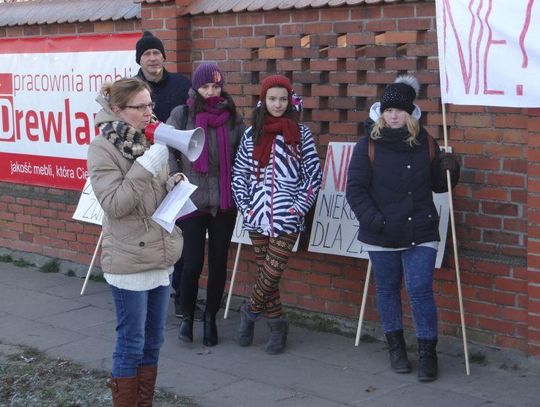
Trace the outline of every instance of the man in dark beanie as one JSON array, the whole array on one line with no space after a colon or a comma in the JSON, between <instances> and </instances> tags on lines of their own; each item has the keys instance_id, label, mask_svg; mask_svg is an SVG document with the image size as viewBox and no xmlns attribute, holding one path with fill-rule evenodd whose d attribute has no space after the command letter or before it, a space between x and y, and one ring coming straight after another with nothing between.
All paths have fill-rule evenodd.
<instances>
[{"instance_id":1,"label":"man in dark beanie","mask_svg":"<svg viewBox=\"0 0 540 407\"><path fill-rule=\"evenodd\" d=\"M152 91L152 99L155 103L154 113L158 120L165 123L168 119L173 108L180 105L185 105L188 97L188 92L191 87L191 81L179 73L169 73L164 67L166 56L163 44L161 40L146 30L136 44L136 61L141 67L136 76L146 82L150 87ZM175 271L172 286L176 293L175 298L179 298L179 283L181 276L183 265L182 258L175 265ZM176 317L182 317L179 306L175 300ZM197 309L196 318L202 320L202 310Z\"/></svg>"},{"instance_id":2,"label":"man in dark beanie","mask_svg":"<svg viewBox=\"0 0 540 407\"><path fill-rule=\"evenodd\" d=\"M166 122L173 108L186 103L189 89L191 85L190 81L185 77L178 73L169 73L164 67L166 57L164 47L161 40L148 31L145 31L143 35L136 43L136 61L141 67L136 76L149 84L152 90L152 98L156 105L154 109L154 113L160 122Z\"/></svg>"}]
</instances>

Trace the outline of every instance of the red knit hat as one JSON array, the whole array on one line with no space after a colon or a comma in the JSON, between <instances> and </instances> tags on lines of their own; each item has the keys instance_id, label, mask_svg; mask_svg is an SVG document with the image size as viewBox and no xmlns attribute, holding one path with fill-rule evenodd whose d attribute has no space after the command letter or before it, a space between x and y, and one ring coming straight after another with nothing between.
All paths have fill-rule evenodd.
<instances>
[{"instance_id":1,"label":"red knit hat","mask_svg":"<svg viewBox=\"0 0 540 407\"><path fill-rule=\"evenodd\" d=\"M263 79L261 83L260 100L263 101L265 100L268 89L275 87L281 87L287 89L289 96L289 100L292 93L292 86L290 80L286 77L282 75L272 75Z\"/></svg>"}]
</instances>

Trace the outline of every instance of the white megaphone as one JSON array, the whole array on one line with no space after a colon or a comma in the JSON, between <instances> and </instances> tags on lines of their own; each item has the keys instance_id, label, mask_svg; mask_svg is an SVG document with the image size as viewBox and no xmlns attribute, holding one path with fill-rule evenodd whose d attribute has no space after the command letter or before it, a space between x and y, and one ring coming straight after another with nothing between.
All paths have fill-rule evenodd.
<instances>
[{"instance_id":1,"label":"white megaphone","mask_svg":"<svg viewBox=\"0 0 540 407\"><path fill-rule=\"evenodd\" d=\"M196 160L200 155L204 146L205 138L204 130L202 128L198 127L192 130L177 130L172 126L159 122L146 125L144 132L146 137L150 143L157 143L169 146L181 152L192 162Z\"/></svg>"}]
</instances>

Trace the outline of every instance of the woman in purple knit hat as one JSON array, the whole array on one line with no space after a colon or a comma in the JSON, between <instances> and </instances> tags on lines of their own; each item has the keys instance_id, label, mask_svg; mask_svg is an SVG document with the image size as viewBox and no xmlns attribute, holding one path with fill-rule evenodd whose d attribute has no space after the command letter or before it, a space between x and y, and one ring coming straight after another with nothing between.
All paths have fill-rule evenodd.
<instances>
[{"instance_id":1,"label":"woman in purple knit hat","mask_svg":"<svg viewBox=\"0 0 540 407\"><path fill-rule=\"evenodd\" d=\"M193 163L183 154L178 151L171 155L170 163L170 172L182 171L197 188L190 198L197 207L196 211L178 220L178 224L187 238L184 243L183 254L183 267L180 280L180 302L182 317L179 329L179 340L189 343L193 342L193 324L200 276L204 265L206 238L208 233L208 271L206 307L204 314L203 345L208 346L215 346L218 342L216 315L221 305L226 279L227 264L229 247L236 220L236 210L231 191L231 173L233 162L240 139L245 129L243 120L229 94L224 91L224 74L216 64L202 63L192 75L192 86L187 103L173 109L167 123L180 130L187 130L202 127L206 135L204 148L199 158Z\"/></svg>"}]
</instances>

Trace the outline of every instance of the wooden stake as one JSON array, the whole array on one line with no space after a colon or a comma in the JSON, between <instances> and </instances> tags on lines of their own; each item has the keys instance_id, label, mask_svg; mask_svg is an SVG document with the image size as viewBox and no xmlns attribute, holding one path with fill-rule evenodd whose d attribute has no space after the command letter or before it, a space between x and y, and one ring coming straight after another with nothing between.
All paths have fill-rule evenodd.
<instances>
[{"instance_id":1,"label":"wooden stake","mask_svg":"<svg viewBox=\"0 0 540 407\"><path fill-rule=\"evenodd\" d=\"M359 346L361 331L365 309L365 307L368 291L370 277L372 265L370 260L368 262L367 270L366 274L363 293L361 304L361 306L358 323L355 344L355 346Z\"/></svg>"},{"instance_id":2,"label":"wooden stake","mask_svg":"<svg viewBox=\"0 0 540 407\"><path fill-rule=\"evenodd\" d=\"M93 254L85 279L82 289L80 293L81 296L84 295L85 290L90 277L93 266L98 252L102 241L103 233L104 232L101 232L97 242L96 247Z\"/></svg>"},{"instance_id":3,"label":"wooden stake","mask_svg":"<svg viewBox=\"0 0 540 407\"><path fill-rule=\"evenodd\" d=\"M460 315L461 322L462 336L464 351L466 374L470 376L470 370L468 354L468 350L466 332L463 303L461 286L459 262L455 226L451 181L450 171L448 169L446 172L448 192L449 210L451 227L453 246L453 251L455 263L456 278L456 282L458 290L458 295ZM448 151L448 141L447 128L445 104L442 102L443 129L445 150Z\"/></svg>"},{"instance_id":4,"label":"wooden stake","mask_svg":"<svg viewBox=\"0 0 540 407\"><path fill-rule=\"evenodd\" d=\"M230 307L230 301L232 296L234 285L237 269L240 254L242 245L242 243L238 243L235 259L233 267L233 272L231 278L228 296L227 299L224 315L224 319L227 319L229 307Z\"/></svg>"}]
</instances>

